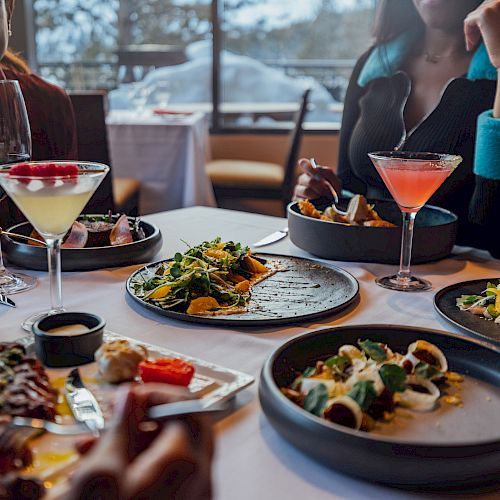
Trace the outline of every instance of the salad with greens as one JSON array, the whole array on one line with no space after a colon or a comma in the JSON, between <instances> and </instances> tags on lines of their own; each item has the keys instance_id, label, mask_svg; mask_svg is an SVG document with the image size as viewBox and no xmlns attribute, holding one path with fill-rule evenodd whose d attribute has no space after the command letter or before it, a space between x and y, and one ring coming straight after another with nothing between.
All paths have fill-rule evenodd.
<instances>
[{"instance_id":1,"label":"salad with greens","mask_svg":"<svg viewBox=\"0 0 500 500\"><path fill-rule=\"evenodd\" d=\"M459 375L448 371L448 363L444 354L435 344L422 340L418 340L409 345L405 354L394 352L385 344L367 339L358 341L357 345L343 345L332 355L316 362L315 366L310 366L297 375L290 385L281 389L282 393L289 399L314 415L343 426L368 431L374 429L377 421L390 421L395 415L395 408L401 407L420 412L431 411L435 408L441 395L440 386L447 381L460 382L464 379ZM446 403L459 406L463 405L459 393L452 395L445 395L443 399Z\"/></svg>"},{"instance_id":2,"label":"salad with greens","mask_svg":"<svg viewBox=\"0 0 500 500\"><path fill-rule=\"evenodd\" d=\"M479 295L463 295L456 299L456 305L462 311L466 311L472 314L484 317L485 319L494 321L500 325L500 283L496 285L494 283L488 282L484 291Z\"/></svg>"},{"instance_id":3,"label":"salad with greens","mask_svg":"<svg viewBox=\"0 0 500 500\"><path fill-rule=\"evenodd\" d=\"M252 255L248 247L230 241L224 242L218 237L211 241L206 241L196 246L190 247L183 253L176 253L172 260L162 262L154 269L148 268L137 276L132 283L135 295L145 301L161 308L196 315L212 315L231 314L245 312L251 296L251 287L276 272L266 266L266 260Z\"/></svg>"}]
</instances>

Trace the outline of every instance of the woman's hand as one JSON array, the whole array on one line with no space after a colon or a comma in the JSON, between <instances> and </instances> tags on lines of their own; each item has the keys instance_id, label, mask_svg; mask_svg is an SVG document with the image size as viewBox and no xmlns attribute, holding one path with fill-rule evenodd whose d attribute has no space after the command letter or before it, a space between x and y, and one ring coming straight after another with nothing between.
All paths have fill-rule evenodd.
<instances>
[{"instance_id":1,"label":"woman's hand","mask_svg":"<svg viewBox=\"0 0 500 500\"><path fill-rule=\"evenodd\" d=\"M297 184L294 190L294 199L314 199L323 196L331 196L331 192L328 186L327 182L331 183L340 196L341 186L341 182L330 167L318 166L318 169L314 169L308 159L301 158L298 163L303 173L299 176Z\"/></svg>"},{"instance_id":2,"label":"woman's hand","mask_svg":"<svg viewBox=\"0 0 500 500\"><path fill-rule=\"evenodd\" d=\"M475 10L468 15L464 22L464 26L467 50L474 50L482 38L485 44L490 59L492 63L497 69L499 74L497 88L493 110L493 118L500 118L500 0L486 0Z\"/></svg>"},{"instance_id":3,"label":"woman's hand","mask_svg":"<svg viewBox=\"0 0 500 500\"><path fill-rule=\"evenodd\" d=\"M498 69L500 69L500 0L487 0L481 4L478 8L470 13L466 18L464 22L464 27L467 51L471 51L476 48L482 39L484 42L492 64Z\"/></svg>"},{"instance_id":4,"label":"woman's hand","mask_svg":"<svg viewBox=\"0 0 500 500\"><path fill-rule=\"evenodd\" d=\"M208 417L190 416L170 420L164 423L147 421L147 409L151 406L187 398L184 390L162 384L146 384L122 388L115 406L115 417L110 429L91 447L71 480L71 489L65 500L88 499L124 500L133 499L211 499L211 461L213 453L213 435ZM89 448L91 443L87 444L80 449Z\"/></svg>"}]
</instances>

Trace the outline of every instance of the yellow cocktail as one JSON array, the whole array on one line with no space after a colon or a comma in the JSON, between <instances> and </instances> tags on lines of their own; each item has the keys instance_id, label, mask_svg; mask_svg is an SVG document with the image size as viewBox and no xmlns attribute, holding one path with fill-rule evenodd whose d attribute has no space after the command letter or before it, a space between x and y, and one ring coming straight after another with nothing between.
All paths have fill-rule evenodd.
<instances>
[{"instance_id":1,"label":"yellow cocktail","mask_svg":"<svg viewBox=\"0 0 500 500\"><path fill-rule=\"evenodd\" d=\"M63 311L61 281L60 246L62 239L93 194L109 170L106 165L82 162L32 162L21 164L0 166L0 185L12 199L34 227L46 241L48 249L48 266L50 278L51 308L48 312L38 314L27 319L23 324L24 328L30 330L33 323L45 316Z\"/></svg>"}]
</instances>

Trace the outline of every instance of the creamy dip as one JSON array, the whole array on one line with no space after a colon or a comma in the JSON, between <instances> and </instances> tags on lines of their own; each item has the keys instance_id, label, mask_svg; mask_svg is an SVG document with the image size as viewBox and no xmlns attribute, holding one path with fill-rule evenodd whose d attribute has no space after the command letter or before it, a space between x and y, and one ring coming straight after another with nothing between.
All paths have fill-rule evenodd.
<instances>
[{"instance_id":1,"label":"creamy dip","mask_svg":"<svg viewBox=\"0 0 500 500\"><path fill-rule=\"evenodd\" d=\"M53 328L47 331L47 333L55 335L68 336L75 336L84 334L89 332L90 328L82 324L69 324L59 327Z\"/></svg>"}]
</instances>

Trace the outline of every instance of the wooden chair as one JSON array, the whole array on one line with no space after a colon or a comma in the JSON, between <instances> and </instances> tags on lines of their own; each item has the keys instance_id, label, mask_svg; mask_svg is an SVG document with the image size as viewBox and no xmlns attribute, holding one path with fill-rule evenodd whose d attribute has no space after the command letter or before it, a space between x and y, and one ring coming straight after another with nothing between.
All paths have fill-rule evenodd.
<instances>
[{"instance_id":1,"label":"wooden chair","mask_svg":"<svg viewBox=\"0 0 500 500\"><path fill-rule=\"evenodd\" d=\"M295 168L298 158L302 135L304 118L307 111L308 100L311 89L307 89L303 94L300 107L294 118L294 126L289 136L288 154L283 165L272 163L232 159L223 159L210 161L207 165L207 172L212 182L217 200L235 198L280 199L286 212L286 206L292 197L294 184Z\"/></svg>"},{"instance_id":2,"label":"wooden chair","mask_svg":"<svg viewBox=\"0 0 500 500\"><path fill-rule=\"evenodd\" d=\"M83 161L92 161L110 165L105 118L106 106L106 93L102 91L79 92L69 92L76 119L78 142L78 160ZM96 192L83 211L89 213L106 213L110 210L129 215L137 215L138 209L140 182L135 179L114 177L111 171L104 179Z\"/></svg>"},{"instance_id":3,"label":"wooden chair","mask_svg":"<svg viewBox=\"0 0 500 500\"><path fill-rule=\"evenodd\" d=\"M184 48L177 46L149 44L143 44L139 45L130 45L120 46L117 51L118 63L119 68L124 70L124 74L120 81L122 83L128 83L137 81L135 70L139 68L140 78L144 78L152 69L185 63L187 60Z\"/></svg>"}]
</instances>

